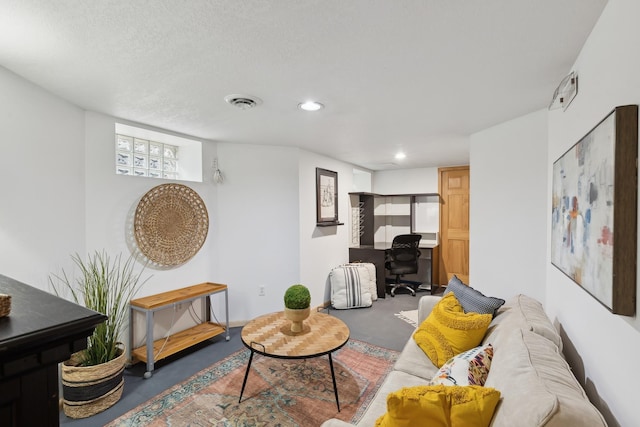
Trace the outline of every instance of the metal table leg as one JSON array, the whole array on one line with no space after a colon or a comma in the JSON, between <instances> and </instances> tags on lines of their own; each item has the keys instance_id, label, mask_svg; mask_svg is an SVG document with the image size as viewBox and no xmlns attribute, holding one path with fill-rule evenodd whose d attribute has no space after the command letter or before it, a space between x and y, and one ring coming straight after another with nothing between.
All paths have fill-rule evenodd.
<instances>
[{"instance_id":1,"label":"metal table leg","mask_svg":"<svg viewBox=\"0 0 640 427\"><path fill-rule=\"evenodd\" d=\"M229 314L228 293L228 289L225 288L224 292L225 298L225 303L226 323L226 341L230 341L229 321Z\"/></svg>"},{"instance_id":2,"label":"metal table leg","mask_svg":"<svg viewBox=\"0 0 640 427\"><path fill-rule=\"evenodd\" d=\"M154 369L154 361L153 334L153 311L147 309L146 314L146 341L147 363L147 370L144 375L144 378L147 379L151 377Z\"/></svg>"},{"instance_id":3,"label":"metal table leg","mask_svg":"<svg viewBox=\"0 0 640 427\"><path fill-rule=\"evenodd\" d=\"M254 351L250 349L250 356L247 367L243 382L239 399L239 404L241 401L242 397L246 384L254 353ZM334 378L334 382L335 384L335 380Z\"/></svg>"},{"instance_id":4,"label":"metal table leg","mask_svg":"<svg viewBox=\"0 0 640 427\"><path fill-rule=\"evenodd\" d=\"M340 412L340 406L339 402L338 393L335 375L331 352L330 354L328 354L332 377L334 390L336 401L338 412Z\"/></svg>"}]
</instances>

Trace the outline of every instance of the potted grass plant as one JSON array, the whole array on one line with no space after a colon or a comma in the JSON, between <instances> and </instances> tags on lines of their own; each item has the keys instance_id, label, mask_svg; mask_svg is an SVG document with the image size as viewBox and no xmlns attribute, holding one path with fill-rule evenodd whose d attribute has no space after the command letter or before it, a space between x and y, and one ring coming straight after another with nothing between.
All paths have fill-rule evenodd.
<instances>
[{"instance_id":1,"label":"potted grass plant","mask_svg":"<svg viewBox=\"0 0 640 427\"><path fill-rule=\"evenodd\" d=\"M61 371L63 390L63 409L66 415L72 418L85 418L107 409L120 399L124 382L123 376L126 352L120 338L128 318L128 303L140 288L149 278L142 279L144 268L135 271L135 259L133 255L123 260L121 255L112 258L103 251L96 251L85 259L76 254L71 257L80 274L72 280L63 269L60 275L53 274L49 277L49 281L56 295L73 299L76 303L107 316L107 320L96 327L93 333L88 339L86 349L72 355L70 359L62 364Z\"/></svg>"},{"instance_id":2,"label":"potted grass plant","mask_svg":"<svg viewBox=\"0 0 640 427\"><path fill-rule=\"evenodd\" d=\"M295 333L299 333L303 331L303 321L310 316L310 304L311 298L310 293L307 287L301 284L296 284L291 286L286 290L284 295L285 315L291 322L291 332Z\"/></svg>"}]
</instances>

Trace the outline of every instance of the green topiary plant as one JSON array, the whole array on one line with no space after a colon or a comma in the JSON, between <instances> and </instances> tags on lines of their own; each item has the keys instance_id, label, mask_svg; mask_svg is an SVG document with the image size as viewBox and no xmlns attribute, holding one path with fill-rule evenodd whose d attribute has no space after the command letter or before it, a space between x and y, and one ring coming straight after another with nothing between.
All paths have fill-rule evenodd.
<instances>
[{"instance_id":1,"label":"green topiary plant","mask_svg":"<svg viewBox=\"0 0 640 427\"><path fill-rule=\"evenodd\" d=\"M301 284L295 284L290 287L285 291L284 298L284 303L286 308L291 309L304 309L309 307L311 300L311 296L309 291L307 287Z\"/></svg>"}]
</instances>

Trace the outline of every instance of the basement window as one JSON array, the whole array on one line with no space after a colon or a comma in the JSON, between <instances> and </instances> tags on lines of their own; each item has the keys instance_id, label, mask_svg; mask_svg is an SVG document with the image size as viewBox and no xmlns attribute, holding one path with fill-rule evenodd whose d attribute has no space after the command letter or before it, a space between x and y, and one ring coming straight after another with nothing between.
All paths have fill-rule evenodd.
<instances>
[{"instance_id":1,"label":"basement window","mask_svg":"<svg viewBox=\"0 0 640 427\"><path fill-rule=\"evenodd\" d=\"M201 142L183 138L146 129L134 127L117 123L115 135L115 174L124 175L165 179L202 182L202 157Z\"/></svg>"}]
</instances>

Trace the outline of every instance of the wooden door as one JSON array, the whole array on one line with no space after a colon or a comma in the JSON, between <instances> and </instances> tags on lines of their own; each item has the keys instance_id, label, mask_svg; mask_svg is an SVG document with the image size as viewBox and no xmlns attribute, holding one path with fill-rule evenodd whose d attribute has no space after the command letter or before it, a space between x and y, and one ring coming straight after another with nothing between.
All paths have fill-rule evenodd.
<instances>
[{"instance_id":1,"label":"wooden door","mask_svg":"<svg viewBox=\"0 0 640 427\"><path fill-rule=\"evenodd\" d=\"M469 285L469 207L470 185L470 174L469 165L459 167L439 168L439 191L442 198L440 213L440 284L446 284L454 274L465 283Z\"/></svg>"}]
</instances>

